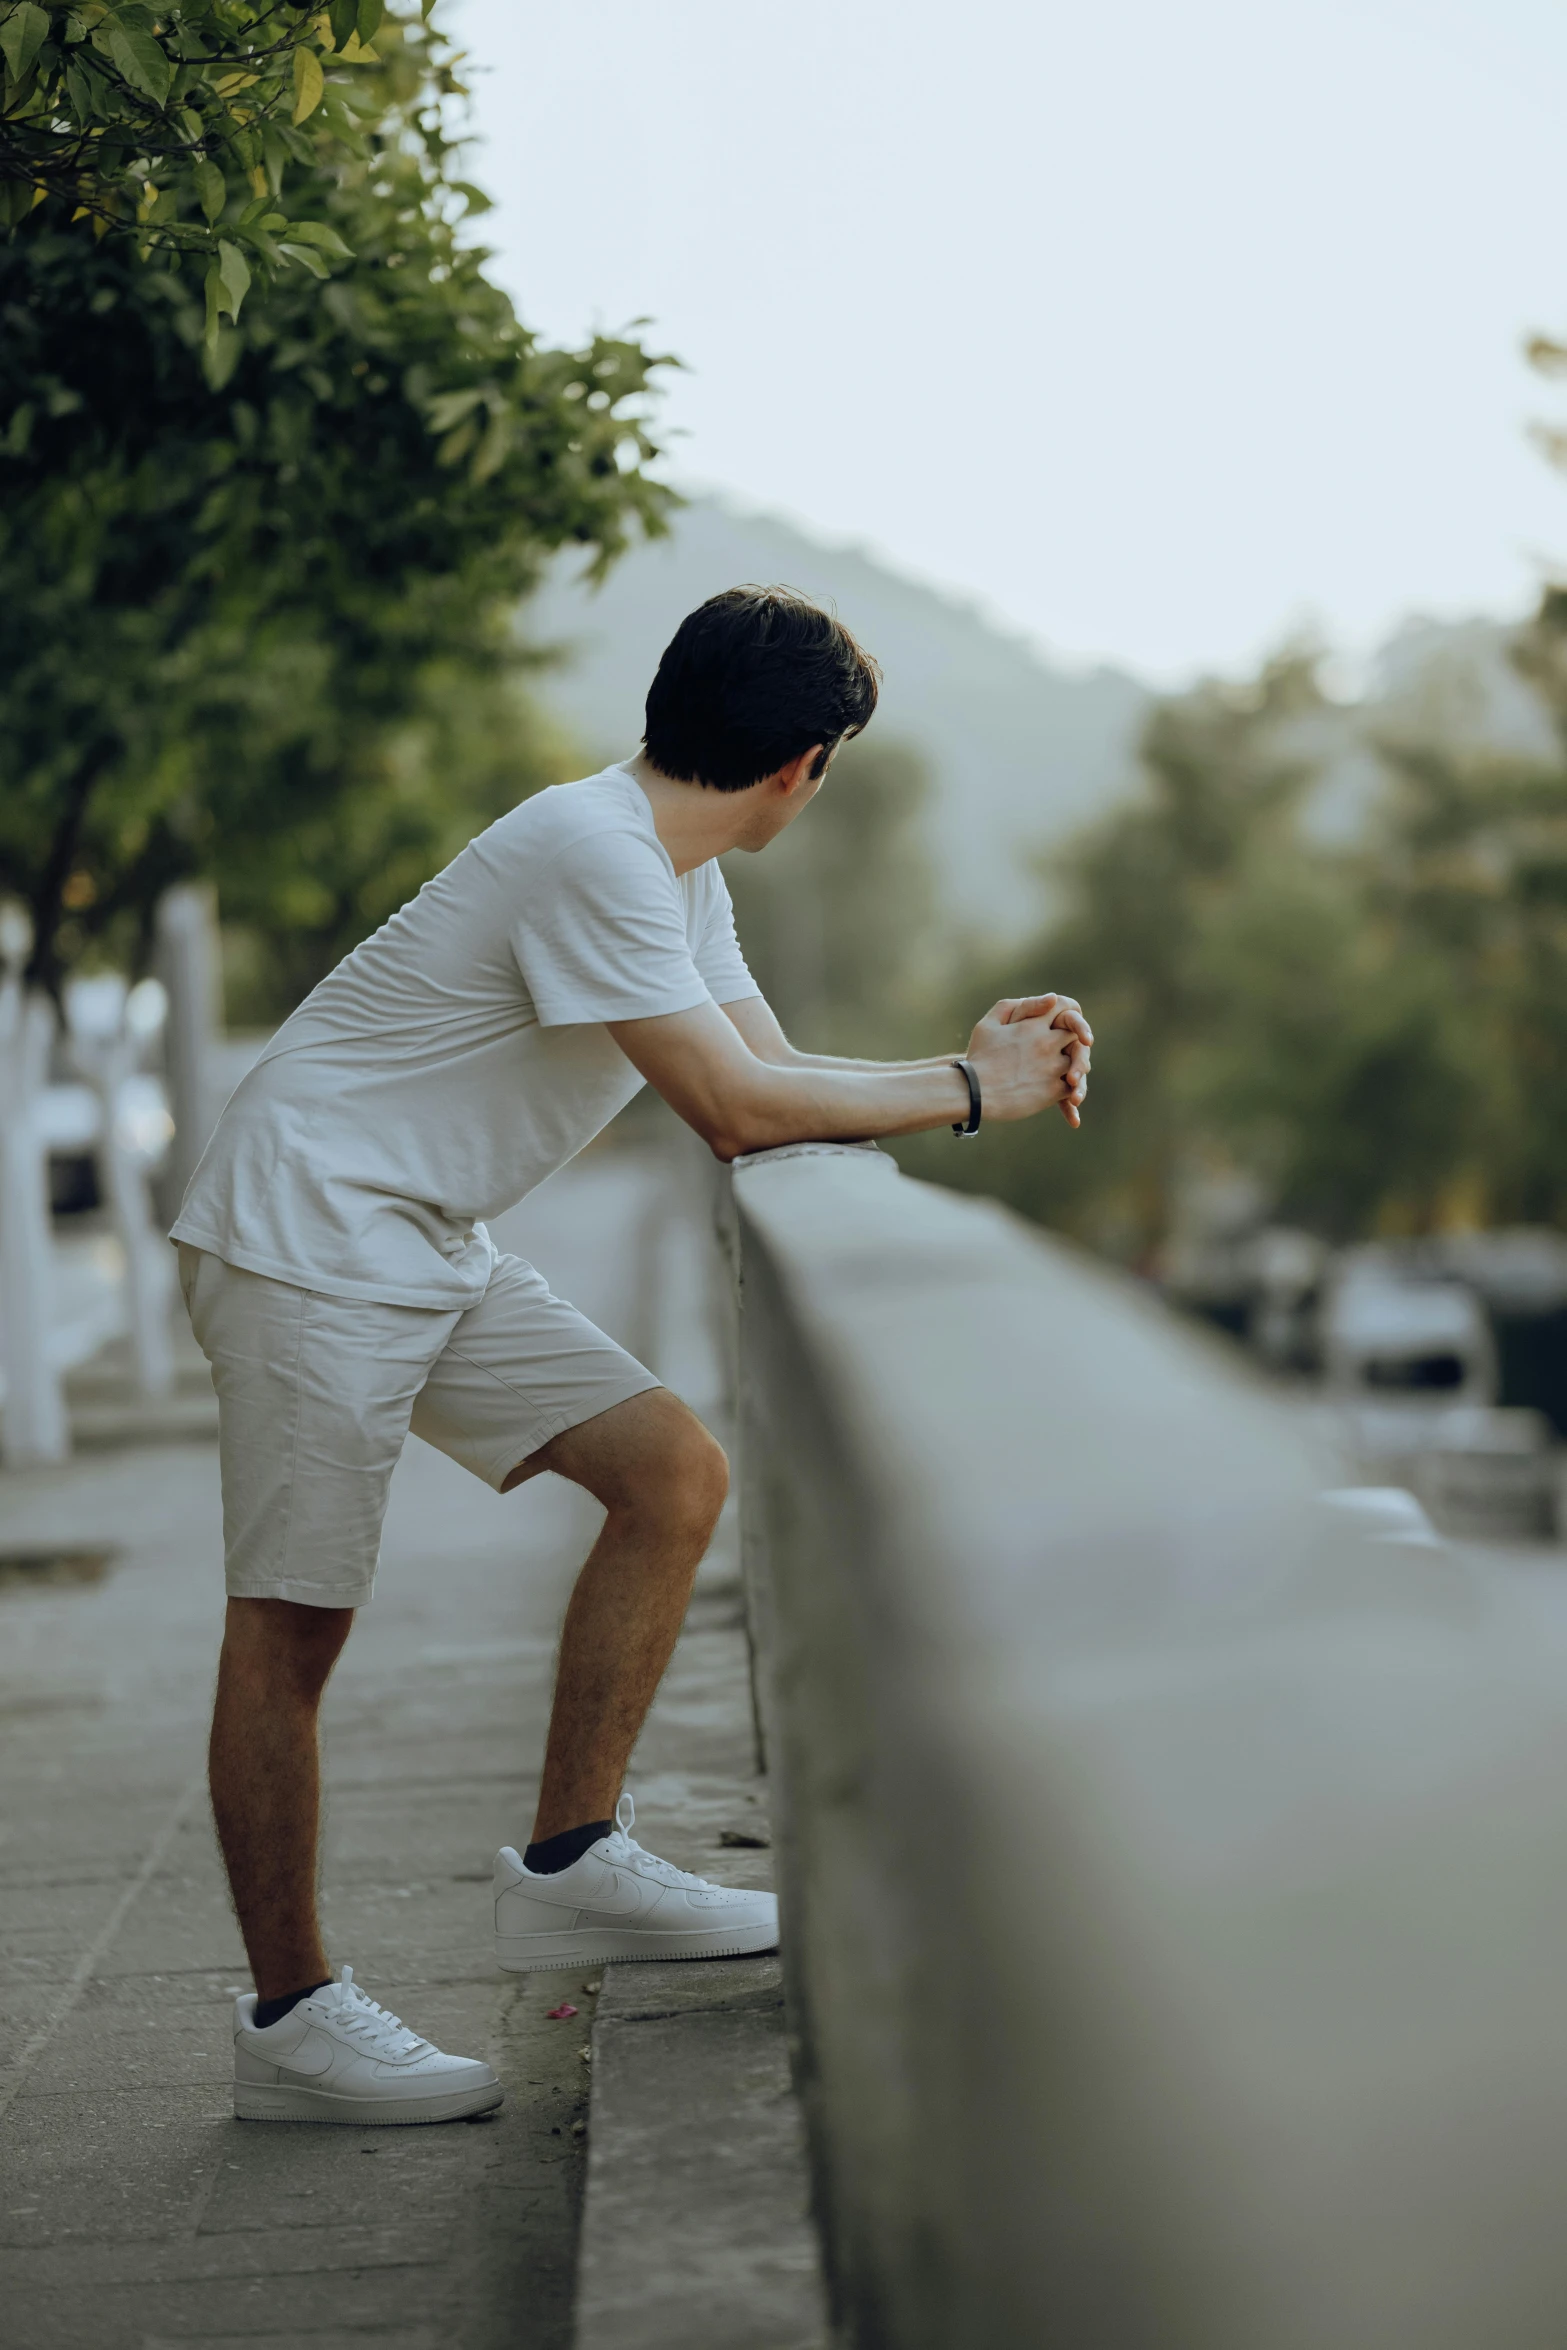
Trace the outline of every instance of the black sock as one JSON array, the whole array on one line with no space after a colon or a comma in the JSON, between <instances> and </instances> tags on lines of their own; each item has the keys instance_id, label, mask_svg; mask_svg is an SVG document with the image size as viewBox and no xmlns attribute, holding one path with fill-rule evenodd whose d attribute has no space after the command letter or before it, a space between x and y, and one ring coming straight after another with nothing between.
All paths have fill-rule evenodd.
<instances>
[{"instance_id":1,"label":"black sock","mask_svg":"<svg viewBox=\"0 0 1567 2350\"><path fill-rule=\"evenodd\" d=\"M605 1819L567 1830L527 1847L523 1860L529 1871L536 1874L557 1874L568 1868L596 1842L611 1831L614 1821Z\"/></svg>"},{"instance_id":2,"label":"black sock","mask_svg":"<svg viewBox=\"0 0 1567 2350\"><path fill-rule=\"evenodd\" d=\"M285 2017L295 2006L318 1990L327 1987L325 1982L318 1982L282 1997L256 2003L252 2027L263 2030Z\"/></svg>"}]
</instances>

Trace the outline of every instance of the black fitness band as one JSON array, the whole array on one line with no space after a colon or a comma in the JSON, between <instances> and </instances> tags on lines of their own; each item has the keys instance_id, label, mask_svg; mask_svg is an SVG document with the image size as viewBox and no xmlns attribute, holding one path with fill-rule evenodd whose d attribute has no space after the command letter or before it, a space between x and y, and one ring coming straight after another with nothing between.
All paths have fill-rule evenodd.
<instances>
[{"instance_id":1,"label":"black fitness band","mask_svg":"<svg viewBox=\"0 0 1567 2350\"><path fill-rule=\"evenodd\" d=\"M981 1122L981 1091L978 1076L971 1063L965 1059L957 1059L951 1064L965 1076L969 1095L969 1114L966 1122L953 1122L952 1132L961 1139L976 1136Z\"/></svg>"}]
</instances>

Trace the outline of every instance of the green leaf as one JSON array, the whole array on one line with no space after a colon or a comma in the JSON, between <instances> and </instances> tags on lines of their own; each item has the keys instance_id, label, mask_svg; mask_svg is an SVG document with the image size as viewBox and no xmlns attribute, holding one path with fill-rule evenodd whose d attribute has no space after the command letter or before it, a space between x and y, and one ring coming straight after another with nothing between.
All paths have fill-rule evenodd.
<instances>
[{"instance_id":1,"label":"green leaf","mask_svg":"<svg viewBox=\"0 0 1567 2350\"><path fill-rule=\"evenodd\" d=\"M30 440L35 414L34 404L25 401L15 409L4 434L0 436L0 450L9 456L20 457L25 454Z\"/></svg>"},{"instance_id":2,"label":"green leaf","mask_svg":"<svg viewBox=\"0 0 1567 2350\"><path fill-rule=\"evenodd\" d=\"M340 51L357 31L358 0L330 0L328 15L335 47Z\"/></svg>"},{"instance_id":3,"label":"green leaf","mask_svg":"<svg viewBox=\"0 0 1567 2350\"><path fill-rule=\"evenodd\" d=\"M234 372L243 349L243 341L232 328L214 327L203 351L203 371L209 387L215 392L221 392Z\"/></svg>"},{"instance_id":4,"label":"green leaf","mask_svg":"<svg viewBox=\"0 0 1567 2350\"><path fill-rule=\"evenodd\" d=\"M291 223L291 236L295 242L312 246L336 259L354 259L353 252L336 230L318 222L302 221Z\"/></svg>"},{"instance_id":5,"label":"green leaf","mask_svg":"<svg viewBox=\"0 0 1567 2350\"><path fill-rule=\"evenodd\" d=\"M483 190L472 183L461 181L452 181L452 188L466 199L468 217L477 217L493 207L493 200Z\"/></svg>"},{"instance_id":6,"label":"green leaf","mask_svg":"<svg viewBox=\"0 0 1567 2350\"><path fill-rule=\"evenodd\" d=\"M318 279L328 279L331 274L327 264L320 254L311 248L289 240L281 242L279 249L282 254L303 265Z\"/></svg>"},{"instance_id":7,"label":"green leaf","mask_svg":"<svg viewBox=\"0 0 1567 2350\"><path fill-rule=\"evenodd\" d=\"M439 442L436 462L444 467L453 467L469 454L478 438L479 428L477 418L471 418Z\"/></svg>"},{"instance_id":8,"label":"green leaf","mask_svg":"<svg viewBox=\"0 0 1567 2350\"><path fill-rule=\"evenodd\" d=\"M438 395L429 405L426 418L428 429L435 434L448 434L485 399L483 389L467 388Z\"/></svg>"},{"instance_id":9,"label":"green leaf","mask_svg":"<svg viewBox=\"0 0 1567 2350\"><path fill-rule=\"evenodd\" d=\"M22 1L0 25L0 44L13 78L19 82L27 75L49 30L49 19L44 9L31 0Z\"/></svg>"},{"instance_id":10,"label":"green leaf","mask_svg":"<svg viewBox=\"0 0 1567 2350\"><path fill-rule=\"evenodd\" d=\"M294 103L291 119L296 126L306 120L319 104L324 93L324 75L319 59L314 50L301 46L294 51L293 62Z\"/></svg>"},{"instance_id":11,"label":"green leaf","mask_svg":"<svg viewBox=\"0 0 1567 2350\"><path fill-rule=\"evenodd\" d=\"M505 411L493 415L480 442L471 471L473 482L482 484L500 468L510 451L512 440L512 419Z\"/></svg>"},{"instance_id":12,"label":"green leaf","mask_svg":"<svg viewBox=\"0 0 1567 2350\"><path fill-rule=\"evenodd\" d=\"M157 39L151 33L135 29L120 22L113 22L105 28L105 45L113 62L130 85L161 108L169 93L175 69Z\"/></svg>"},{"instance_id":13,"label":"green leaf","mask_svg":"<svg viewBox=\"0 0 1567 2350\"><path fill-rule=\"evenodd\" d=\"M68 98L77 123L84 128L91 124L96 113L92 76L81 67L73 62L67 66L65 78Z\"/></svg>"},{"instance_id":14,"label":"green leaf","mask_svg":"<svg viewBox=\"0 0 1567 2350\"><path fill-rule=\"evenodd\" d=\"M251 283L250 267L239 247L225 240L220 242L217 269L220 286L218 307L237 322L241 306Z\"/></svg>"},{"instance_id":15,"label":"green leaf","mask_svg":"<svg viewBox=\"0 0 1567 2350\"><path fill-rule=\"evenodd\" d=\"M216 223L224 208L227 198L227 188L224 174L211 159L201 159L194 165L192 175L199 203L209 225Z\"/></svg>"},{"instance_id":16,"label":"green leaf","mask_svg":"<svg viewBox=\"0 0 1567 2350\"><path fill-rule=\"evenodd\" d=\"M378 30L385 13L384 0L357 0L356 30L361 43L370 44Z\"/></svg>"}]
</instances>

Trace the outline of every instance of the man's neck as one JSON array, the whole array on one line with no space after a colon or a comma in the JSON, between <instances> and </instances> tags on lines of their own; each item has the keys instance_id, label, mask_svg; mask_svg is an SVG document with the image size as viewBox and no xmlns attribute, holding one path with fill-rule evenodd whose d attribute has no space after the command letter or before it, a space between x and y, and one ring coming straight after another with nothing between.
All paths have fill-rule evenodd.
<instances>
[{"instance_id":1,"label":"man's neck","mask_svg":"<svg viewBox=\"0 0 1567 2350\"><path fill-rule=\"evenodd\" d=\"M656 768L643 750L629 764L629 771L649 801L656 831L679 876L738 845L752 818L750 793L721 791L670 778Z\"/></svg>"}]
</instances>

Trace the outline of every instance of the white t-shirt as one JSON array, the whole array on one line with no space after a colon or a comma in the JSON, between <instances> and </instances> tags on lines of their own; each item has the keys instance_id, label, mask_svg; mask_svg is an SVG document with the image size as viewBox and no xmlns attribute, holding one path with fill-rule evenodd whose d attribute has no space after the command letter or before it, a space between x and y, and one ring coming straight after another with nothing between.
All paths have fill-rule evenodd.
<instances>
[{"instance_id":1,"label":"white t-shirt","mask_svg":"<svg viewBox=\"0 0 1567 2350\"><path fill-rule=\"evenodd\" d=\"M193 1176L172 1235L238 1267L332 1295L423 1307L467 1306L485 1289L494 1253L481 1219L509 1207L592 1140L643 1083L602 1025L757 995L736 941L729 892L713 861L678 878L655 830L650 804L627 763L532 797L487 830L330 974L281 1028L230 1100Z\"/></svg>"}]
</instances>

